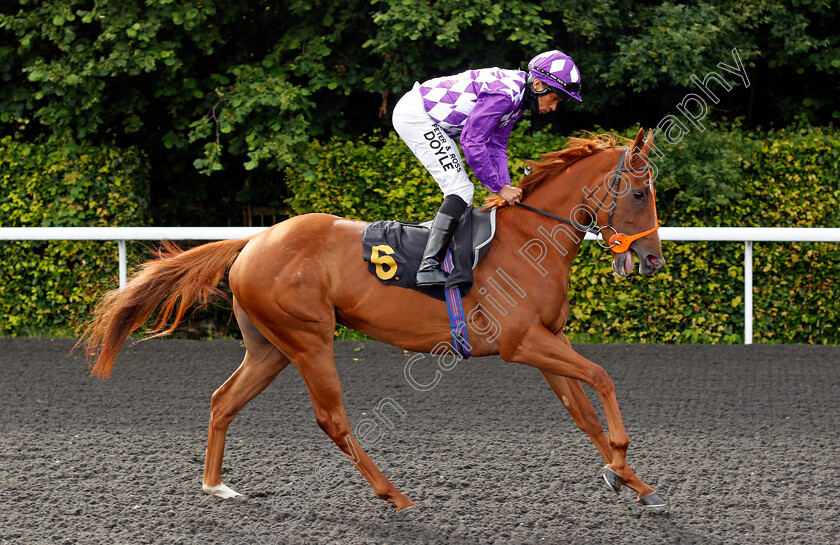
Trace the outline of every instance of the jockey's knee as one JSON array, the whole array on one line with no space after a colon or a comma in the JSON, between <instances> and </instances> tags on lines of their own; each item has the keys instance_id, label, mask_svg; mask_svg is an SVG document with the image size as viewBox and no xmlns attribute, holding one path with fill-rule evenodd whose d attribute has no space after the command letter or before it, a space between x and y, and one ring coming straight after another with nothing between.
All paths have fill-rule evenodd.
<instances>
[{"instance_id":1,"label":"jockey's knee","mask_svg":"<svg viewBox=\"0 0 840 545\"><path fill-rule=\"evenodd\" d=\"M445 188L441 187L445 194L444 201L457 197L464 203L464 207L471 205L473 200L475 188L471 182L468 184L460 185L456 187L449 187Z\"/></svg>"},{"instance_id":2,"label":"jockey's knee","mask_svg":"<svg viewBox=\"0 0 840 545\"><path fill-rule=\"evenodd\" d=\"M446 195L439 211L456 219L461 217L471 201L465 200L460 194L454 193Z\"/></svg>"}]
</instances>

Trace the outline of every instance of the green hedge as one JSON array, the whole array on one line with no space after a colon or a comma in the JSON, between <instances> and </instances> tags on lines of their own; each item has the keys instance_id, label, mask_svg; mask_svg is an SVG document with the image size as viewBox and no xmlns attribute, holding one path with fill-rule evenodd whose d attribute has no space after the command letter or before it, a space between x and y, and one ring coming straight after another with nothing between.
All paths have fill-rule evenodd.
<instances>
[{"instance_id":1,"label":"green hedge","mask_svg":"<svg viewBox=\"0 0 840 545\"><path fill-rule=\"evenodd\" d=\"M430 218L442 202L440 190L430 175L393 131L384 136L378 133L358 141L335 138L324 143L314 141L305 156L320 158L313 164L302 162L285 169L286 179L292 196L288 202L294 214L321 212L370 221L381 219L398 218L405 221L424 221ZM539 159L539 153L562 148L566 139L547 132L537 132L510 142L510 157L512 179L525 168L525 159ZM474 205L480 205L489 192L477 183ZM523 121L518 124L527 128L529 122Z\"/></svg>"},{"instance_id":2,"label":"green hedge","mask_svg":"<svg viewBox=\"0 0 840 545\"><path fill-rule=\"evenodd\" d=\"M7 136L0 140L0 227L98 226L143 225L148 201L148 175L146 161L137 150L115 148L39 145L14 141ZM98 295L116 285L118 278L118 250L116 242L60 241L49 242L0 242L3 258L0 262L0 335L18 335L42 331L70 331L89 314Z\"/></svg>"},{"instance_id":3,"label":"green hedge","mask_svg":"<svg viewBox=\"0 0 840 545\"><path fill-rule=\"evenodd\" d=\"M657 200L662 225L679 226L840 227L840 134L833 128L796 127L766 132L747 132L736 125L718 126L691 133L678 145L657 142L666 158L658 159ZM621 278L611 275L609 254L587 242L573 265L570 296L572 316L567 331L574 340L594 342L743 342L744 315L743 272L743 243L663 242L668 266L654 278ZM414 221L429 219L441 200L438 187L398 138L393 134L356 141L334 140L313 144L312 153L322 159L315 165L299 164L286 171L293 196L289 203L295 213L319 211L368 220L392 218ZM840 343L840 316L834 301L840 293L840 259L837 244L756 243L754 250L754 339L758 342ZM520 172L525 158L536 159L540 153L562 148L565 140L547 131L527 134L527 126L514 132L510 147L512 172ZM487 193L478 190L476 204ZM623 132L632 137L636 128Z\"/></svg>"},{"instance_id":4,"label":"green hedge","mask_svg":"<svg viewBox=\"0 0 840 545\"><path fill-rule=\"evenodd\" d=\"M721 126L688 135L680 145L658 144L667 157L658 161L657 202L663 226L753 226L840 227L840 136L834 129L799 127L767 132L748 132L736 126ZM570 334L573 340L596 342L743 342L743 244L663 242L668 266L654 278L617 278L610 273L610 254L587 242L572 269ZM141 153L113 148L49 148L0 138L0 215L3 226L144 225L148 176ZM430 218L441 200L437 186L396 135L374 135L362 141L333 140L312 144L311 154L321 158L316 164L302 163L286 170L294 213L321 211L368 220L390 218L418 221ZM0 265L0 334L7 335L54 328L67 328L85 318L98 295L115 285L117 276L116 243L91 242L0 242L6 258ZM755 337L757 342L840 343L838 311L834 301L839 292L840 264L836 244L756 243L754 252L755 282ZM564 146L564 139L547 131L531 133L523 122L510 142L512 172L520 172L525 160ZM479 189L476 204L487 194Z\"/></svg>"}]
</instances>

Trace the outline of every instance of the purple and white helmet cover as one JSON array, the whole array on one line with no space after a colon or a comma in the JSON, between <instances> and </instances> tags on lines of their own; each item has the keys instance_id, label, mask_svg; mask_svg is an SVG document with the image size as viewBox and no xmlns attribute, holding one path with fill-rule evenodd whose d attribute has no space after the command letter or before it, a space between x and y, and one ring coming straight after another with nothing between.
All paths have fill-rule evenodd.
<instances>
[{"instance_id":1,"label":"purple and white helmet cover","mask_svg":"<svg viewBox=\"0 0 840 545\"><path fill-rule=\"evenodd\" d=\"M528 66L530 75L555 89L559 90L581 102L580 87L581 80L579 69L570 57L558 50L551 50L538 55L531 60Z\"/></svg>"}]
</instances>

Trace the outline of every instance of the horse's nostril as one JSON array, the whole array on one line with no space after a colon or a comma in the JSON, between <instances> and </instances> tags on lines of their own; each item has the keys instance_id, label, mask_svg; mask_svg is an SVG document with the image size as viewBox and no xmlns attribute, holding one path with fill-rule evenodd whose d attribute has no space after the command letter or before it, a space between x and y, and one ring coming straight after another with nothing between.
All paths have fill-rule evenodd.
<instances>
[{"instance_id":1,"label":"horse's nostril","mask_svg":"<svg viewBox=\"0 0 840 545\"><path fill-rule=\"evenodd\" d=\"M653 255L649 255L648 257L648 261L652 266L657 267L661 266L661 261L658 257Z\"/></svg>"}]
</instances>

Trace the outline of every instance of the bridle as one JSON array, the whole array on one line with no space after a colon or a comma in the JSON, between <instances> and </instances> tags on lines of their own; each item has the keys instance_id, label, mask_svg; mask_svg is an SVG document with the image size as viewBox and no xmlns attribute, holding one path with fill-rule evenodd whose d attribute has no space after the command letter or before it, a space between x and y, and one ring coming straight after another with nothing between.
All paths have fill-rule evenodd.
<instances>
[{"instance_id":1,"label":"bridle","mask_svg":"<svg viewBox=\"0 0 840 545\"><path fill-rule=\"evenodd\" d=\"M647 163L644 168L638 170L625 168L625 160L629 147L625 147L622 152L618 166L611 172L612 178L605 193L592 214L594 218L587 227L577 222L573 218L567 219L541 209L519 202L515 202L518 206L561 222L571 226L578 230L595 234L598 244L603 248L608 249L617 254L628 251L632 243L656 231L659 227L655 198L655 193L650 176L651 166ZM634 235L619 233L612 224L614 213L619 195L617 190L621 182L622 174L631 172L634 176L645 171L648 177L648 184L653 202L655 222L655 227ZM603 227L597 226L597 209L602 208L607 198L611 193L614 197L610 207L610 211L607 225ZM612 230L613 234L607 241L603 234L603 230Z\"/></svg>"}]
</instances>

